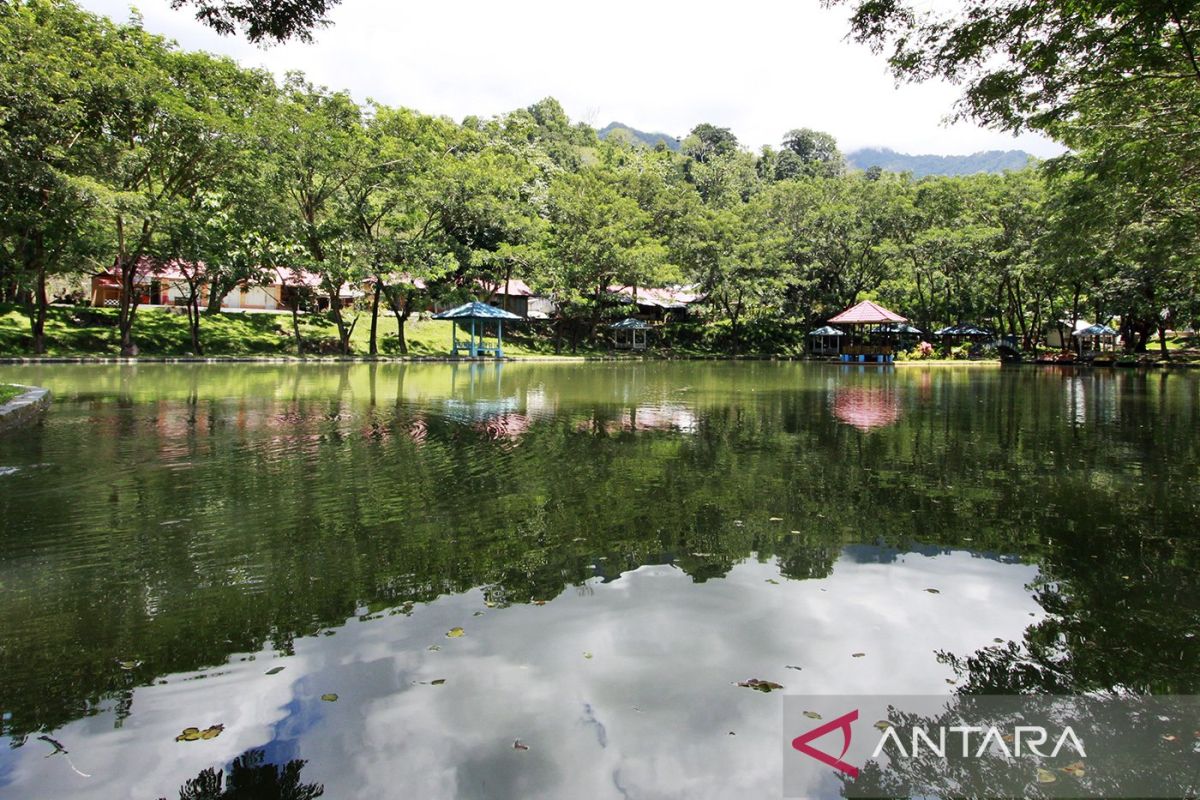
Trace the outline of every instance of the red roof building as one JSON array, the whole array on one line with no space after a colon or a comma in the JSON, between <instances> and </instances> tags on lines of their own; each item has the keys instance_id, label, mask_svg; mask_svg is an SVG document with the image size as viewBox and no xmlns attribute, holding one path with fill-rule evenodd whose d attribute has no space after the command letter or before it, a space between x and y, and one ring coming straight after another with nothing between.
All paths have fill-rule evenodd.
<instances>
[{"instance_id":1,"label":"red roof building","mask_svg":"<svg viewBox=\"0 0 1200 800\"><path fill-rule=\"evenodd\" d=\"M828 319L830 324L879 324L891 322L908 322L907 318L899 315L869 300L865 300Z\"/></svg>"}]
</instances>

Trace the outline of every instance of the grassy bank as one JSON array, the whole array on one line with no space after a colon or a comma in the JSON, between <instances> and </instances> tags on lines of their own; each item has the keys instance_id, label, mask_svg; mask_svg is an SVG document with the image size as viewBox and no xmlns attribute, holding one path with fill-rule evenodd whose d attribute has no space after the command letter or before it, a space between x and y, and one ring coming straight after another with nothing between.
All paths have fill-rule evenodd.
<instances>
[{"instance_id":1,"label":"grassy bank","mask_svg":"<svg viewBox=\"0 0 1200 800\"><path fill-rule=\"evenodd\" d=\"M205 356L291 356L297 354L290 315L269 313L220 313L201 319L201 338ZM115 308L51 307L46 325L46 356L72 357L119 355L119 335ZM139 309L135 322L134 335L141 356L178 357L192 355L187 314L169 308L146 306ZM442 356L450 354L452 342L451 324L443 321L410 319L406 325L406 337L410 356ZM28 356L30 352L30 327L24 308L0 305L0 356ZM337 351L337 329L324 315L303 315L300 320L300 331L308 354L334 355ZM519 329L505 330L505 355L522 356L555 355L553 342ZM381 355L400 355L395 318L380 313L378 338ZM362 313L350 339L354 355L368 354L370 315Z\"/></svg>"},{"instance_id":2,"label":"grassy bank","mask_svg":"<svg viewBox=\"0 0 1200 800\"><path fill-rule=\"evenodd\" d=\"M26 390L22 387L12 386L13 385L0 384L0 406L6 403L10 400L21 394Z\"/></svg>"}]
</instances>

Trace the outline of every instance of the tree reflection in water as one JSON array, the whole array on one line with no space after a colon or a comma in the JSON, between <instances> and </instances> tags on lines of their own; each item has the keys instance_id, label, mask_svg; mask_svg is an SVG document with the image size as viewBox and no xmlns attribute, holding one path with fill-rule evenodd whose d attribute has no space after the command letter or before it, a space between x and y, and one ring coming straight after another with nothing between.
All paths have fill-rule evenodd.
<instances>
[{"instance_id":1,"label":"tree reflection in water","mask_svg":"<svg viewBox=\"0 0 1200 800\"><path fill-rule=\"evenodd\" d=\"M266 763L264 750L253 749L247 751L233 761L227 779L224 771L213 768L206 769L180 787L179 800L313 800L324 795L324 785L315 783L301 783L300 774L307 761L300 759L289 760L284 766Z\"/></svg>"}]
</instances>

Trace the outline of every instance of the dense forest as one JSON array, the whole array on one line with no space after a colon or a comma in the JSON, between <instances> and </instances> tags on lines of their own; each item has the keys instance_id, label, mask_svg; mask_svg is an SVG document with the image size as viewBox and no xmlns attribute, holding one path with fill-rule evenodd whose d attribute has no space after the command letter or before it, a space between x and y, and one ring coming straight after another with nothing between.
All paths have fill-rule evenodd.
<instances>
[{"instance_id":1,"label":"dense forest","mask_svg":"<svg viewBox=\"0 0 1200 800\"><path fill-rule=\"evenodd\" d=\"M21 304L29 311L31 352L44 351L46 315L55 280L112 269L125 289L118 317L122 353L136 353L138 269L147 259L180 264L187 273L195 350L201 350L204 313L200 286L216 298L280 265L319 275L321 292L334 298L346 283L372 287L357 310L328 305L344 353L359 315L390 311L401 325L414 312L478 286L520 278L558 303L560 320L590 336L616 314L606 288L695 285L706 299L698 313L722 352L771 349L761 331L804 330L857 300L871 297L907 315L922 331L969 320L1031 345L1059 319L1118 320L1127 348L1139 350L1199 316L1195 111L1200 93L1200 70L1187 77L1187 35L1169 40L1152 69L1183 74L1155 95L1149 81L1095 95L1074 94L1066 111L1045 110L1033 123L1072 148L1070 155L1006 174L918 178L877 169L851 172L831 135L801 127L783 134L780 145L752 152L728 129L700 123L674 149L574 124L552 97L500 116L457 121L356 99L292 73L281 80L214 55L185 51L132 23L115 23L64 0L25 0L0 5L0 302ZM854 19L859 36L881 47L890 25L867 18L875 4L864 4ZM999 109L994 82L985 84L979 114ZM312 304L311 289L298 284L292 294L297 311ZM900 53L893 62L920 71L919 54ZM926 55L949 70L947 54ZM1017 130L1023 119L999 120Z\"/></svg>"}]
</instances>

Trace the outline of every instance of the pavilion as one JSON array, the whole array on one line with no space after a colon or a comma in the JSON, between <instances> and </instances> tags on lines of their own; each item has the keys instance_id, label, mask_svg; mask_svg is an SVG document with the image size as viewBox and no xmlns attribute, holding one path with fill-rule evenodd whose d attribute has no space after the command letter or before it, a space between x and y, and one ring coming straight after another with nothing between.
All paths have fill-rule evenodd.
<instances>
[{"instance_id":1,"label":"pavilion","mask_svg":"<svg viewBox=\"0 0 1200 800\"><path fill-rule=\"evenodd\" d=\"M809 332L808 336L810 341L810 352L815 355L831 356L840 354L841 348L841 340L846 334L839 329L826 325Z\"/></svg>"},{"instance_id":2,"label":"pavilion","mask_svg":"<svg viewBox=\"0 0 1200 800\"><path fill-rule=\"evenodd\" d=\"M993 340L996 335L990 330L968 323L960 323L944 327L934 332L935 336L941 337L948 344L956 344L965 340L973 342Z\"/></svg>"},{"instance_id":3,"label":"pavilion","mask_svg":"<svg viewBox=\"0 0 1200 800\"><path fill-rule=\"evenodd\" d=\"M465 351L472 358L484 355L493 355L497 358L503 358L502 341L503 321L522 321L520 316L476 300L433 315L433 319L443 319L452 321L452 355L458 356L460 349ZM495 345L486 345L483 338L486 321L494 321L496 325ZM470 339L461 343L457 338L458 325L469 322Z\"/></svg>"},{"instance_id":4,"label":"pavilion","mask_svg":"<svg viewBox=\"0 0 1200 800\"><path fill-rule=\"evenodd\" d=\"M894 359L894 350L890 335L872 335L872 330L879 326L895 323L907 323L908 319L869 300L864 300L829 319L828 323L850 327L853 332L852 342L844 347L841 354L841 361L891 363Z\"/></svg>"},{"instance_id":5,"label":"pavilion","mask_svg":"<svg viewBox=\"0 0 1200 800\"><path fill-rule=\"evenodd\" d=\"M1105 324L1097 323L1078 331L1073 334L1079 343L1080 352L1112 350L1114 349L1118 332Z\"/></svg>"},{"instance_id":6,"label":"pavilion","mask_svg":"<svg viewBox=\"0 0 1200 800\"><path fill-rule=\"evenodd\" d=\"M644 350L647 346L647 332L651 327L641 319L629 317L609 326L614 330L614 344L619 349Z\"/></svg>"}]
</instances>

